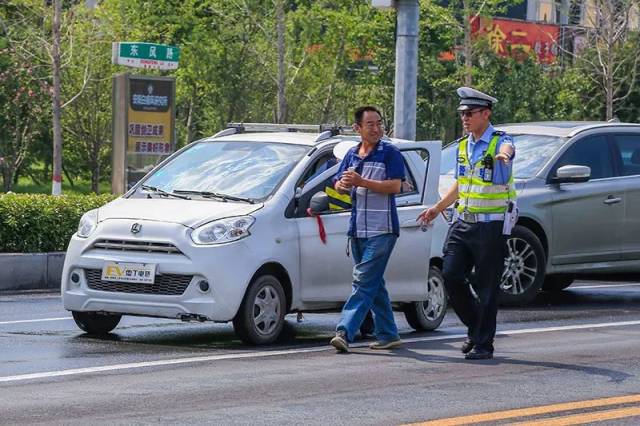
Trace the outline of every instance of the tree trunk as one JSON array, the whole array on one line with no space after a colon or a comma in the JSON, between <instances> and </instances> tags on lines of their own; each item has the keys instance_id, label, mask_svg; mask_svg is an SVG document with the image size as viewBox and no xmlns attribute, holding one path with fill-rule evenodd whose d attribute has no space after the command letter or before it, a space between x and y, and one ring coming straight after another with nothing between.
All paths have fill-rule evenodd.
<instances>
[{"instance_id":1,"label":"tree trunk","mask_svg":"<svg viewBox=\"0 0 640 426\"><path fill-rule=\"evenodd\" d=\"M276 0L277 30L278 69L277 86L277 96L278 100L277 111L277 123L286 123L287 110L286 95L285 91L286 81L285 54L286 54L285 37L285 19L284 0Z\"/></svg>"},{"instance_id":2,"label":"tree trunk","mask_svg":"<svg viewBox=\"0 0 640 426\"><path fill-rule=\"evenodd\" d=\"M472 69L473 65L471 31L470 15L471 16L469 5L469 0L463 0L463 20L464 38L463 45L465 62L464 71L464 85L470 87L473 83Z\"/></svg>"},{"instance_id":3,"label":"tree trunk","mask_svg":"<svg viewBox=\"0 0 640 426\"><path fill-rule=\"evenodd\" d=\"M93 166L93 169L91 175L91 191L96 194L98 194L99 188L100 171L100 167L99 162L95 162Z\"/></svg>"},{"instance_id":4,"label":"tree trunk","mask_svg":"<svg viewBox=\"0 0 640 426\"><path fill-rule=\"evenodd\" d=\"M193 139L193 123L194 105L195 101L194 101L196 94L196 89L195 86L189 103L189 105L186 126L186 135L185 146L189 144Z\"/></svg>"},{"instance_id":5,"label":"tree trunk","mask_svg":"<svg viewBox=\"0 0 640 426\"><path fill-rule=\"evenodd\" d=\"M60 61L60 42L61 38L60 31L61 0L53 0L54 11L53 26L52 66L53 82L52 111L53 109L53 163L52 186L52 195L60 195L62 192L61 184L62 180L62 142L61 113L60 94L61 90Z\"/></svg>"}]
</instances>

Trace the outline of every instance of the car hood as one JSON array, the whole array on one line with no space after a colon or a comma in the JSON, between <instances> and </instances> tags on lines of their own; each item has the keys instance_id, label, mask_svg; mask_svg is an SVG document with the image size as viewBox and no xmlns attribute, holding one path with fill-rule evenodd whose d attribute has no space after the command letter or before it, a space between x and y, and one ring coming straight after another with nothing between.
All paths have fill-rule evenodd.
<instances>
[{"instance_id":1,"label":"car hood","mask_svg":"<svg viewBox=\"0 0 640 426\"><path fill-rule=\"evenodd\" d=\"M251 204L243 202L225 202L214 200L192 200L170 199L135 199L119 198L98 209L98 221L103 221L113 219L122 219L143 220L176 223L189 227L195 227L213 220L228 217L246 215L256 211L263 207L262 203Z\"/></svg>"}]
</instances>

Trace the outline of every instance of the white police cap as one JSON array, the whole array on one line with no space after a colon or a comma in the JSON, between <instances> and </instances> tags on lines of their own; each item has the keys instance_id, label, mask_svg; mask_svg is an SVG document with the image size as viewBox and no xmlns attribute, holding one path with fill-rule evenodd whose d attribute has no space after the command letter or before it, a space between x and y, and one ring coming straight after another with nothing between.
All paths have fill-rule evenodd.
<instances>
[{"instance_id":1,"label":"white police cap","mask_svg":"<svg viewBox=\"0 0 640 426\"><path fill-rule=\"evenodd\" d=\"M480 107L492 108L492 104L497 103L497 99L470 87L461 87L457 89L457 93L460 98L460 102L459 104L458 111L462 111Z\"/></svg>"}]
</instances>

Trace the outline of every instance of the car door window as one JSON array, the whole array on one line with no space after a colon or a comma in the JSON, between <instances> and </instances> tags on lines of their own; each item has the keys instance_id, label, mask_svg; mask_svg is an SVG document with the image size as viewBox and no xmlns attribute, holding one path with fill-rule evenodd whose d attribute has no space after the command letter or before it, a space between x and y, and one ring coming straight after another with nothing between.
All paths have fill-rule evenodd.
<instances>
[{"instance_id":1,"label":"car door window","mask_svg":"<svg viewBox=\"0 0 640 426\"><path fill-rule=\"evenodd\" d=\"M606 135L596 135L587 137L576 142L563 153L553 169L550 176L555 176L558 168L567 165L576 165L587 166L591 168L591 174L590 179L599 179L611 177L614 175L611 151Z\"/></svg>"},{"instance_id":2,"label":"car door window","mask_svg":"<svg viewBox=\"0 0 640 426\"><path fill-rule=\"evenodd\" d=\"M640 175L640 134L620 134L614 136L614 141L616 150L619 154L621 163L621 174L624 176Z\"/></svg>"},{"instance_id":3,"label":"car door window","mask_svg":"<svg viewBox=\"0 0 640 426\"><path fill-rule=\"evenodd\" d=\"M302 187L308 182L315 177L319 175L333 166L338 163L338 161L331 151L319 156L313 163L305 172L299 182L297 186Z\"/></svg>"},{"instance_id":4,"label":"car door window","mask_svg":"<svg viewBox=\"0 0 640 426\"><path fill-rule=\"evenodd\" d=\"M404 159L405 171L405 176L401 186L401 192L395 196L396 198L404 196L412 195L417 193L417 184L415 180L407 163L406 159Z\"/></svg>"}]
</instances>

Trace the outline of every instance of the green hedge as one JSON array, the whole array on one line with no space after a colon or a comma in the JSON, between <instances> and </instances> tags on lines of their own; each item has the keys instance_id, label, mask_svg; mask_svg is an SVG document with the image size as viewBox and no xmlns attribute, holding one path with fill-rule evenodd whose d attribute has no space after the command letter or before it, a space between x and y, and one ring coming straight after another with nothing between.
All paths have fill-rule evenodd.
<instances>
[{"instance_id":1,"label":"green hedge","mask_svg":"<svg viewBox=\"0 0 640 426\"><path fill-rule=\"evenodd\" d=\"M0 252L9 253L26 253L60 251L65 251L70 238L77 230L79 220L85 212L103 205L116 197L112 195L69 195L55 196L40 194L10 194L0 194Z\"/></svg>"}]
</instances>

